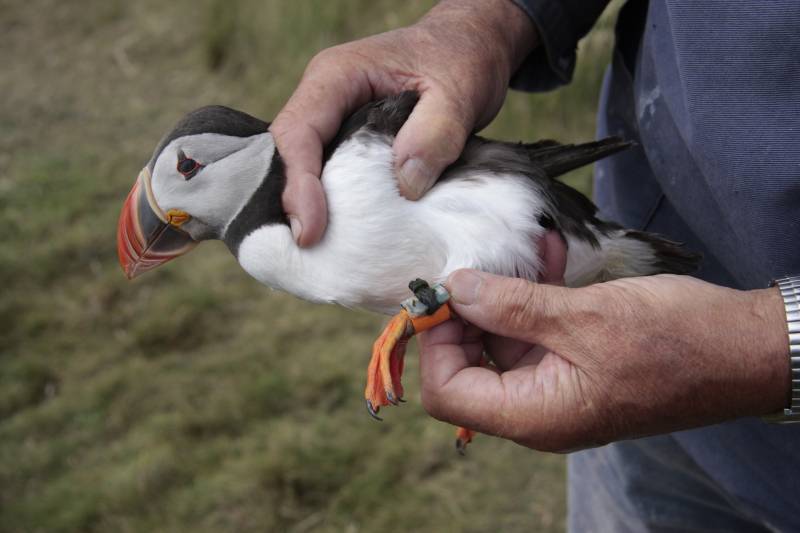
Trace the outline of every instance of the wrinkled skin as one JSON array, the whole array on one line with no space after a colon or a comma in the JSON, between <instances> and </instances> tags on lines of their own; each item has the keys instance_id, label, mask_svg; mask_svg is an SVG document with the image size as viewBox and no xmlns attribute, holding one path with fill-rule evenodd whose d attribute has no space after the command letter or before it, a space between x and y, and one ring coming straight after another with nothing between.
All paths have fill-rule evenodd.
<instances>
[{"instance_id":1,"label":"wrinkled skin","mask_svg":"<svg viewBox=\"0 0 800 533\"><path fill-rule=\"evenodd\" d=\"M782 301L776 289L741 291L716 286L690 277L666 275L618 280L578 289L531 283L462 269L448 279L454 311L472 326L455 319L421 335L422 405L436 418L513 440L528 447L549 451L568 451L621 439L688 428L741 416L771 414L786 406L789 374L788 347ZM484 348L494 360L496 368L476 367Z\"/></svg>"}]
</instances>

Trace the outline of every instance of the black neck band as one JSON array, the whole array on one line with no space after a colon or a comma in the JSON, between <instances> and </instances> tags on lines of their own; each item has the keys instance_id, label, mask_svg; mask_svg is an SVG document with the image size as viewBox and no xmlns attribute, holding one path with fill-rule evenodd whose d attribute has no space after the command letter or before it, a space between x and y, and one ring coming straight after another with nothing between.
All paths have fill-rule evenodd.
<instances>
[{"instance_id":1,"label":"black neck band","mask_svg":"<svg viewBox=\"0 0 800 533\"><path fill-rule=\"evenodd\" d=\"M273 224L288 224L288 220L282 206L282 196L286 181L283 161L276 148L266 176L248 201L227 228L223 240L234 255L238 257L238 249L245 237L261 226Z\"/></svg>"}]
</instances>

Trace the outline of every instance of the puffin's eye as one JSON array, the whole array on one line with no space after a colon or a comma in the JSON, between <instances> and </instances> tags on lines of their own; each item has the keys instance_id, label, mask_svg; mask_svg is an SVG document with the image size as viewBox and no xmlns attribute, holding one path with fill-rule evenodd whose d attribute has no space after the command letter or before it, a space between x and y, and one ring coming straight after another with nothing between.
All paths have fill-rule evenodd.
<instances>
[{"instance_id":1,"label":"puffin's eye","mask_svg":"<svg viewBox=\"0 0 800 533\"><path fill-rule=\"evenodd\" d=\"M177 169L185 178L187 180L191 179L203 166L191 158L187 158L183 152L181 151L178 158Z\"/></svg>"}]
</instances>

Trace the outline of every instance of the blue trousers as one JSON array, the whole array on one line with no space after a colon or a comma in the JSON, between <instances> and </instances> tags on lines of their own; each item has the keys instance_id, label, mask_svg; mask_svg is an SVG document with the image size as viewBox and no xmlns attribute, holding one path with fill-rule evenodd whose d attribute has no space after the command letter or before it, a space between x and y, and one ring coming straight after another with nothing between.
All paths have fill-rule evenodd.
<instances>
[{"instance_id":1,"label":"blue trousers","mask_svg":"<svg viewBox=\"0 0 800 533\"><path fill-rule=\"evenodd\" d=\"M749 514L745 508L708 476L685 451L672 434L615 443L599 448L574 453L569 456L568 477L568 529L571 533L710 532L761 532L776 531Z\"/></svg>"}]
</instances>

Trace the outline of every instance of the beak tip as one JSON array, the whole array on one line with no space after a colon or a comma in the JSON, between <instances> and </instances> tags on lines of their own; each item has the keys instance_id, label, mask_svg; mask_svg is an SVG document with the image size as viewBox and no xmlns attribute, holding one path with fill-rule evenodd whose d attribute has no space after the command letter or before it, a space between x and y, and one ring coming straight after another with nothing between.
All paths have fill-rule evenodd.
<instances>
[{"instance_id":1,"label":"beak tip","mask_svg":"<svg viewBox=\"0 0 800 533\"><path fill-rule=\"evenodd\" d=\"M149 269L145 268L142 268L143 266L138 258L126 256L127 255L120 254L119 259L119 263L122 271L127 280L131 281L139 276Z\"/></svg>"},{"instance_id":2,"label":"beak tip","mask_svg":"<svg viewBox=\"0 0 800 533\"><path fill-rule=\"evenodd\" d=\"M132 280L135 276L134 269L130 263L126 261L126 258L121 255L119 257L119 262L121 269L128 280Z\"/></svg>"}]
</instances>

